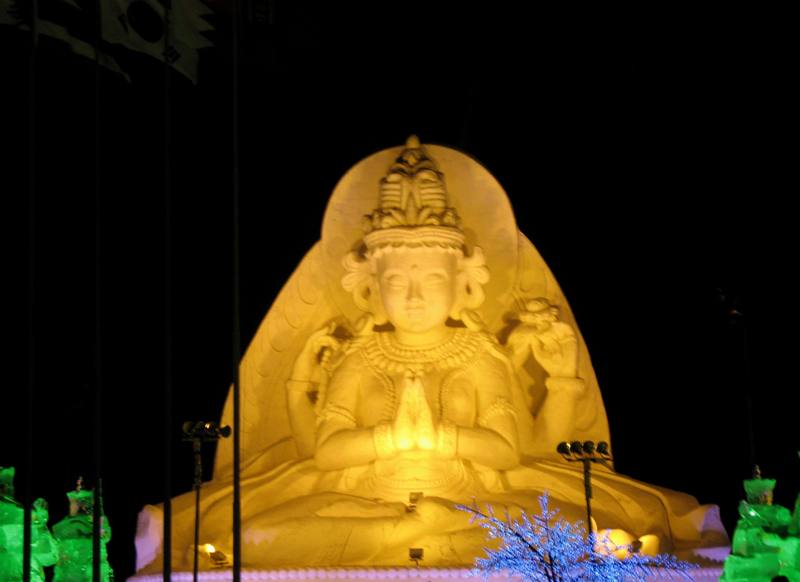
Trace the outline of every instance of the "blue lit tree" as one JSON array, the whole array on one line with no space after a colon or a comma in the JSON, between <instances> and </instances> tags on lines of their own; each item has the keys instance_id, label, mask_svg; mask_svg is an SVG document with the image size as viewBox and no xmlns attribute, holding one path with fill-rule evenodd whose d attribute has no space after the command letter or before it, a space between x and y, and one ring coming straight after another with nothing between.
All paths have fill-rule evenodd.
<instances>
[{"instance_id":1,"label":"blue lit tree","mask_svg":"<svg viewBox=\"0 0 800 582\"><path fill-rule=\"evenodd\" d=\"M582 523L571 523L558 517L558 510L550 510L548 494L540 496L541 514L532 516L523 511L519 519L512 519L507 512L500 518L490 506L485 512L476 503L471 506L456 506L461 510L471 513L473 520L487 530L490 539L501 540L499 549L486 549L487 557L476 560L476 567L485 577L496 572L518 574L527 582L620 582L628 580L643 580L656 573L672 578L675 574L686 580L693 580L689 573L696 565L681 561L672 555L662 554L654 556L639 554L628 547L629 553L625 559L618 559L611 553L622 548L615 545L605 538L598 541L593 535L586 539Z\"/></svg>"}]
</instances>

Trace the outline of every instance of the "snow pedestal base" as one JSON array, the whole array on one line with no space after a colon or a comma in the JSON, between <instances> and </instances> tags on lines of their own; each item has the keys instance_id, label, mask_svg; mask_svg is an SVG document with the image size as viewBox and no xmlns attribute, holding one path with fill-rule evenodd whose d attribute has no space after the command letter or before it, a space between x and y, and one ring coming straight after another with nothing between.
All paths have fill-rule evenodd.
<instances>
[{"instance_id":1,"label":"snow pedestal base","mask_svg":"<svg viewBox=\"0 0 800 582\"><path fill-rule=\"evenodd\" d=\"M475 574L474 570L464 569L400 567L396 568L346 568L322 569L242 570L241 581L277 581L306 582L329 581L354 582L433 582L461 582L467 580L482 581L481 574ZM707 566L696 570L692 570L690 574L695 582L706 582L717 581L723 572L721 566ZM198 580L204 582L220 582L233 580L231 570L216 570L199 573ZM129 577L128 582L162 582L164 577L160 574ZM666 572L655 573L648 581L673 580L682 580L678 574ZM191 572L177 572L172 574L171 580L178 582L189 582L193 580ZM492 575L489 579L493 582L514 581L518 578L499 575Z\"/></svg>"}]
</instances>

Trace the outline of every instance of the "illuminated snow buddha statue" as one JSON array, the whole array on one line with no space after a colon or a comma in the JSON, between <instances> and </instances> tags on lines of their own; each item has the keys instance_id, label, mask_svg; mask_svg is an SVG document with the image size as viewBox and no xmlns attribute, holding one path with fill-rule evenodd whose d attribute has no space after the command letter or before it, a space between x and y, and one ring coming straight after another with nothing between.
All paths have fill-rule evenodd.
<instances>
[{"instance_id":1,"label":"illuminated snow buddha statue","mask_svg":"<svg viewBox=\"0 0 800 582\"><path fill-rule=\"evenodd\" d=\"M588 352L557 283L531 243L517 230L508 200L496 180L469 156L443 146L422 146L413 136L404 147L382 151L360 162L338 183L326 212L321 242L308 253L273 305L242 361L243 417L242 516L243 565L248 568L407 565L409 547L423 548L425 566L470 566L485 544L484 533L452 506L473 500L505 507L538 509L538 497L544 490L568 518L582 519L585 511L583 473L560 460L555 447L562 440L608 440L607 420ZM647 549L666 551L725 541L714 511L690 498L602 470L595 473L593 511L599 529L614 528L632 538L647 536ZM231 452L224 441L218 450L215 479L204 488L200 542L230 552ZM137 539L138 567L159 571L161 509L149 506L141 514ZM177 568L191 568L193 494L174 499L173 559ZM230 422L230 398L222 422Z\"/></svg>"}]
</instances>

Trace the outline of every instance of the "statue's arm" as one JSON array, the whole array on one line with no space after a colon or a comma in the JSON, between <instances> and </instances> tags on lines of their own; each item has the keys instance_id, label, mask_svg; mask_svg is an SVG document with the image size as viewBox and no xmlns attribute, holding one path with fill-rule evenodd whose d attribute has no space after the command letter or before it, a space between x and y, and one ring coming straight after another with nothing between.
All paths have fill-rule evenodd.
<instances>
[{"instance_id":1,"label":"statue's arm","mask_svg":"<svg viewBox=\"0 0 800 582\"><path fill-rule=\"evenodd\" d=\"M331 355L340 349L341 345L340 341L334 337L335 323L331 322L322 328L311 334L294 363L290 379L286 383L287 408L291 430L300 458L308 458L314 454L315 446L315 407L310 395L319 393L320 383L325 381L327 372L323 370L325 361L330 359Z\"/></svg>"},{"instance_id":2,"label":"statue's arm","mask_svg":"<svg viewBox=\"0 0 800 582\"><path fill-rule=\"evenodd\" d=\"M571 440L574 436L575 424L578 413L578 407L586 393L585 381L578 376L579 341L575 330L568 324L558 320L556 308L551 306L547 311L525 312L520 315L523 323L516 328L508 338L508 346L512 352L512 362L518 370L532 356L548 375L544 382L548 391L536 415L536 419L545 442L545 448L553 451L559 442ZM538 305L545 304L549 307L549 302L540 299L532 301ZM545 318L536 322L540 316Z\"/></svg>"},{"instance_id":3,"label":"statue's arm","mask_svg":"<svg viewBox=\"0 0 800 582\"><path fill-rule=\"evenodd\" d=\"M578 412L578 406L586 392L585 382L581 379L576 377L560 377L550 376L545 381L547 393L537 415L537 420L543 424L543 436L546 441L546 447L554 451L559 442L573 440Z\"/></svg>"},{"instance_id":4,"label":"statue's arm","mask_svg":"<svg viewBox=\"0 0 800 582\"><path fill-rule=\"evenodd\" d=\"M377 456L373 440L373 429L369 428L356 429L343 426L338 426L334 423L328 423L324 431L320 433L315 459L319 469L326 471L346 468L352 466L363 465L375 460Z\"/></svg>"},{"instance_id":5,"label":"statue's arm","mask_svg":"<svg viewBox=\"0 0 800 582\"><path fill-rule=\"evenodd\" d=\"M359 427L356 419L355 412L359 397L358 376L351 362L345 362L335 373L328 387L325 403L322 407L318 421L315 459L318 467L322 470L335 470L369 463L378 457L377 440L381 431L379 427L371 428Z\"/></svg>"},{"instance_id":6,"label":"statue's arm","mask_svg":"<svg viewBox=\"0 0 800 582\"><path fill-rule=\"evenodd\" d=\"M518 430L516 422L516 415L510 390L511 379L507 375L506 368L499 362L492 361L489 365L477 368L482 373L476 373L472 381L475 387L475 401L477 412L477 421L473 427L457 427L457 456L467 459L498 470L506 470L518 466L520 459Z\"/></svg>"},{"instance_id":7,"label":"statue's arm","mask_svg":"<svg viewBox=\"0 0 800 582\"><path fill-rule=\"evenodd\" d=\"M545 383L547 393L537 416L543 420L544 436L547 448L553 451L559 442L573 440L578 407L586 392L585 381L578 376L578 340L574 329L565 323L556 320L542 336L542 340L531 343L531 352L548 373Z\"/></svg>"},{"instance_id":8,"label":"statue's arm","mask_svg":"<svg viewBox=\"0 0 800 582\"><path fill-rule=\"evenodd\" d=\"M317 387L310 381L289 379L286 384L287 407L290 426L300 458L307 458L313 455L314 451L315 439L314 427L316 419L313 405L308 395Z\"/></svg>"},{"instance_id":9,"label":"statue's arm","mask_svg":"<svg viewBox=\"0 0 800 582\"><path fill-rule=\"evenodd\" d=\"M475 427L476 428L458 427L458 456L494 469L501 470L511 469L519 465L519 454L516 444L511 442L500 433L505 429L510 429L512 423L506 420L495 424L504 425L491 428Z\"/></svg>"}]
</instances>

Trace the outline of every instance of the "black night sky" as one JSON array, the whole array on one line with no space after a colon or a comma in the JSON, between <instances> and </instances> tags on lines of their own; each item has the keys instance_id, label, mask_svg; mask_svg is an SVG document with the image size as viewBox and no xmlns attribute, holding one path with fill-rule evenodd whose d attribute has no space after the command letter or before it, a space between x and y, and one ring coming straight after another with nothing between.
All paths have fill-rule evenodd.
<instances>
[{"instance_id":1,"label":"black night sky","mask_svg":"<svg viewBox=\"0 0 800 582\"><path fill-rule=\"evenodd\" d=\"M423 141L457 147L480 160L507 190L521 228L548 262L569 300L588 344L608 411L617 470L642 480L691 493L703 502L720 504L726 525L732 528L743 479L751 472L747 403L750 396L756 457L765 475L778 478L776 501L791 506L800 486L798 413L791 405L798 383L796 368L795 219L789 209L791 144L789 38L778 24L781 16L720 11L677 13L504 12L499 9L369 8L276 1L260 6L259 18L247 24L242 56L240 100L241 174L241 329L245 346L285 280L318 237L325 204L337 180L359 159L418 134ZM96 312L100 314L102 470L106 509L115 531L109 554L120 580L133 572L135 515L143 504L159 502L163 494L166 250L164 186L164 66L144 54L121 55L132 82L106 71L101 74L99 208L95 204L95 66L52 39L41 40L35 83L35 193L31 247L29 201L29 65L25 34L0 26L3 109L3 230L5 303L1 464L18 466L18 489L30 478L34 495L49 499L52 524L67 512L65 495L79 474L93 476L95 466ZM218 419L231 377L232 217L232 109L231 40L227 3L215 5L213 48L201 51L199 84L171 76L172 182L171 263L174 494L191 488L191 452L179 439L182 420ZM29 361L34 361L33 473L24 472ZM33 253L34 358L29 359L28 281ZM99 241L99 312L96 291L96 233Z\"/></svg>"}]
</instances>

